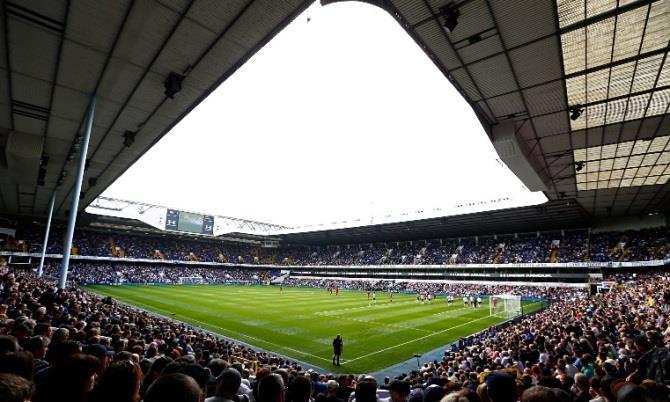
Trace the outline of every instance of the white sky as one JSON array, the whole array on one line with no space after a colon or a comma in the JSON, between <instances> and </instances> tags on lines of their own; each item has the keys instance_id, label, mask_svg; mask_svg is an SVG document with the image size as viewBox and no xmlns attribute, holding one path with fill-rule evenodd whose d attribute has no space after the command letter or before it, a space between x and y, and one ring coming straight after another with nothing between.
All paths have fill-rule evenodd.
<instances>
[{"instance_id":1,"label":"white sky","mask_svg":"<svg viewBox=\"0 0 670 402\"><path fill-rule=\"evenodd\" d=\"M405 211L444 209L459 203L513 197L512 206L535 204L547 200L542 193L531 193L498 159L492 145L468 104L399 25L383 10L359 2L346 2L323 7L316 3L270 42L104 192L105 196L152 203L169 207L283 224L292 226L388 215L400 216Z\"/></svg>"}]
</instances>

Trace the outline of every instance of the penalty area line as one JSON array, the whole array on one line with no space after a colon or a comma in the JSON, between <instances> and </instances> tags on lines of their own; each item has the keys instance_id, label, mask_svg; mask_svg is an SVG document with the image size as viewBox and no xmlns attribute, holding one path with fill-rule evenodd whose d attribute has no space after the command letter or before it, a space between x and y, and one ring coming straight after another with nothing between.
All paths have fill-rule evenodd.
<instances>
[{"instance_id":1,"label":"penalty area line","mask_svg":"<svg viewBox=\"0 0 670 402\"><path fill-rule=\"evenodd\" d=\"M454 329L471 324L471 323L490 318L492 316L485 316L478 319L473 320L454 326L447 328L443 330L434 332L430 334L404 342L369 353L352 359L346 362L349 363L372 356L390 350L406 345L425 339L432 337L432 336L448 332Z\"/></svg>"}]
</instances>

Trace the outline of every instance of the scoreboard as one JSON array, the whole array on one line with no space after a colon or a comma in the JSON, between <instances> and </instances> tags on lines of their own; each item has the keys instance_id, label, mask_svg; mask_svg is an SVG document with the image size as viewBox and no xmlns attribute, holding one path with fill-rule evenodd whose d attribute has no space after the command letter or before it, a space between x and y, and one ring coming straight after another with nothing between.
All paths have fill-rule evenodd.
<instances>
[{"instance_id":1,"label":"scoreboard","mask_svg":"<svg viewBox=\"0 0 670 402\"><path fill-rule=\"evenodd\" d=\"M169 230L209 235L213 235L214 221L214 216L205 215L170 209L168 209L166 214L165 229Z\"/></svg>"}]
</instances>

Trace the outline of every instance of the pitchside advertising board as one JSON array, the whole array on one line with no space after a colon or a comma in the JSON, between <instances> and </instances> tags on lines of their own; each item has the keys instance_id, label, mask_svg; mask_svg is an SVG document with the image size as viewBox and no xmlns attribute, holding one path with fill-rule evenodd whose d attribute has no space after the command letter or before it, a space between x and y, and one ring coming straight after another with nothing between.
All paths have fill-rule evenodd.
<instances>
[{"instance_id":1,"label":"pitchside advertising board","mask_svg":"<svg viewBox=\"0 0 670 402\"><path fill-rule=\"evenodd\" d=\"M168 230L209 235L213 235L214 223L214 217L212 216L199 214L176 210L168 209L166 214L165 229Z\"/></svg>"}]
</instances>

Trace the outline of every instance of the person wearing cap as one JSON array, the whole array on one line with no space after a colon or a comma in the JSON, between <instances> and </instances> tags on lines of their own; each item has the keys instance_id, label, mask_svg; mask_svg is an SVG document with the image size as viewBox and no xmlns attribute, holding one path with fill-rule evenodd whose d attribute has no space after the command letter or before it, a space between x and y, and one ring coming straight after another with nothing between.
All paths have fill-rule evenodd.
<instances>
[{"instance_id":1,"label":"person wearing cap","mask_svg":"<svg viewBox=\"0 0 670 402\"><path fill-rule=\"evenodd\" d=\"M339 333L333 341L333 365L340 366L340 357L342 353L343 346L343 342L340 334L339 336Z\"/></svg>"},{"instance_id":2,"label":"person wearing cap","mask_svg":"<svg viewBox=\"0 0 670 402\"><path fill-rule=\"evenodd\" d=\"M111 362L111 361L114 356L114 352L107 350L104 346L97 344L89 345L84 349L84 353L97 357L100 361L101 366L99 374L102 374L107 368Z\"/></svg>"}]
</instances>

